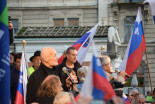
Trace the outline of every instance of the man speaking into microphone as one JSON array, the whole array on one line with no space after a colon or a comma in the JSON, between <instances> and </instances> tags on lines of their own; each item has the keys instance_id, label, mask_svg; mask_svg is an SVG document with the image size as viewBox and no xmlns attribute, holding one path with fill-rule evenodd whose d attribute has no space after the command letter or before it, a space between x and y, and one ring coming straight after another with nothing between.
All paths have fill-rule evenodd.
<instances>
[{"instance_id":1,"label":"man speaking into microphone","mask_svg":"<svg viewBox=\"0 0 155 104\"><path fill-rule=\"evenodd\" d=\"M82 66L78 63L77 58L77 52L75 48L73 47L69 47L66 51L65 56L66 56L62 62L62 63L57 66L57 70L59 70L59 75L62 85L62 86L64 90L65 91L69 91L70 85L72 85L73 82L71 80L68 75L68 73L66 73L67 71L72 70L75 72L75 73L77 77L77 69L78 69ZM65 68L66 71L64 71Z\"/></svg>"},{"instance_id":2,"label":"man speaking into microphone","mask_svg":"<svg viewBox=\"0 0 155 104\"><path fill-rule=\"evenodd\" d=\"M111 60L109 56L105 55L99 57L101 61L103 68L107 76L107 77L115 91L116 95L120 97L123 97L123 89L125 81L125 76L127 75L125 71L118 71L117 69L117 72L115 71L118 75L118 77L113 77L112 73L114 73L113 68L112 70Z\"/></svg>"},{"instance_id":3,"label":"man speaking into microphone","mask_svg":"<svg viewBox=\"0 0 155 104\"><path fill-rule=\"evenodd\" d=\"M114 72L112 68L111 61L110 57L106 55L101 56L99 57L101 61L103 68L107 76L109 81L114 80L115 80L122 83L123 85L125 81L125 76L127 75L125 71L121 71L117 73L118 75L118 77L113 77L112 73Z\"/></svg>"}]
</instances>

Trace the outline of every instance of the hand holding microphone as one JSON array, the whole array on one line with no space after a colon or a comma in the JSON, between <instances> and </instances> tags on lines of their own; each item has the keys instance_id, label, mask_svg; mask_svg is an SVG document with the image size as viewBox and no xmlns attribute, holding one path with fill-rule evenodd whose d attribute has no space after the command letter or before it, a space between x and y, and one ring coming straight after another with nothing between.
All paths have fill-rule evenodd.
<instances>
[{"instance_id":1,"label":"hand holding microphone","mask_svg":"<svg viewBox=\"0 0 155 104\"><path fill-rule=\"evenodd\" d=\"M124 71L120 71L122 70L115 69L115 73L119 74L119 76L121 76L129 78L129 74L128 76L127 73Z\"/></svg>"},{"instance_id":2,"label":"hand holding microphone","mask_svg":"<svg viewBox=\"0 0 155 104\"><path fill-rule=\"evenodd\" d=\"M64 73L66 73L68 77L67 80L69 78L72 83L74 83L74 80L72 80L70 74L67 69L68 68L64 67L62 69Z\"/></svg>"}]
</instances>

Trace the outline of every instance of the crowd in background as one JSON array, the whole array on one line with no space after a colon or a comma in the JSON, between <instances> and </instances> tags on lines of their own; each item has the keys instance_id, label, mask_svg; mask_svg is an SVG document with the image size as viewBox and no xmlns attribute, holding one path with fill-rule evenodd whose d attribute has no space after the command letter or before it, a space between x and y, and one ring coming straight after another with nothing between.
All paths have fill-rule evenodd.
<instances>
[{"instance_id":1,"label":"crowd in background","mask_svg":"<svg viewBox=\"0 0 155 104\"><path fill-rule=\"evenodd\" d=\"M70 47L66 50L64 54L64 58L61 64L58 64L58 59L56 50L52 48L48 47L47 47L39 51L34 52L34 54L29 60L34 64L28 69L28 75L30 76L28 80L27 88L26 101L27 104L81 104L89 104L92 100L92 98L83 97L79 97L79 94L86 76L87 71L89 70L88 67L82 66L78 63L77 58L77 52L75 48L74 47ZM113 77L112 73L114 73L113 68L112 70L111 59L106 55L102 55L104 56L98 56L101 61L104 70L106 74L109 81L114 89L117 96L114 96L111 100L107 101L104 101L105 103L110 104L126 104L124 103L131 104L136 104L153 103L154 101L155 93L155 89L146 96L143 95L138 92L131 92L124 97L123 89L125 81L126 72L121 70L117 77ZM10 72L11 78L10 90L11 92L10 98L11 100L11 104L14 104L16 95L17 87L19 76L20 66L22 53L15 53L17 54L10 53L10 68L11 74Z\"/></svg>"}]
</instances>

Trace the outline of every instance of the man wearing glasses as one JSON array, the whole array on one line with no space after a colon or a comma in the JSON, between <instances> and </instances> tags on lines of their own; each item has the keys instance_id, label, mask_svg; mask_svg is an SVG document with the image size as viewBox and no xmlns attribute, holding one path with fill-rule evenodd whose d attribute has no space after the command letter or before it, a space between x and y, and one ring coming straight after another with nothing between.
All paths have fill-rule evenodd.
<instances>
[{"instance_id":1,"label":"man wearing glasses","mask_svg":"<svg viewBox=\"0 0 155 104\"><path fill-rule=\"evenodd\" d=\"M126 72L124 71L120 71L120 72L118 76L119 77L113 77L112 73L114 73L114 71L113 71L110 57L106 55L101 56L99 57L101 61L103 68L107 76L109 81L113 80L117 80L116 81L124 83L125 79L124 81L124 78L126 74Z\"/></svg>"}]
</instances>

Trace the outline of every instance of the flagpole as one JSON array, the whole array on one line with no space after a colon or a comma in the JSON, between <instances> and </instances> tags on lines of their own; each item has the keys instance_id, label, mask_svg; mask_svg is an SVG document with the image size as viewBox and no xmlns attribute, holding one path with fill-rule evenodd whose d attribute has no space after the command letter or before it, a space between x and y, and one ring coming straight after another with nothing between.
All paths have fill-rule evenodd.
<instances>
[{"instance_id":1,"label":"flagpole","mask_svg":"<svg viewBox=\"0 0 155 104\"><path fill-rule=\"evenodd\" d=\"M30 74L29 76L29 71L28 64L26 58L26 50L25 45L26 47L26 41L24 40L22 40L23 48L24 53L25 57L26 66L27 72L28 75L27 75L29 79Z\"/></svg>"},{"instance_id":2,"label":"flagpole","mask_svg":"<svg viewBox=\"0 0 155 104\"><path fill-rule=\"evenodd\" d=\"M151 89L152 92L152 83L150 74L150 70L148 62L147 51L145 47L145 52L147 64L149 77L150 81Z\"/></svg>"}]
</instances>

